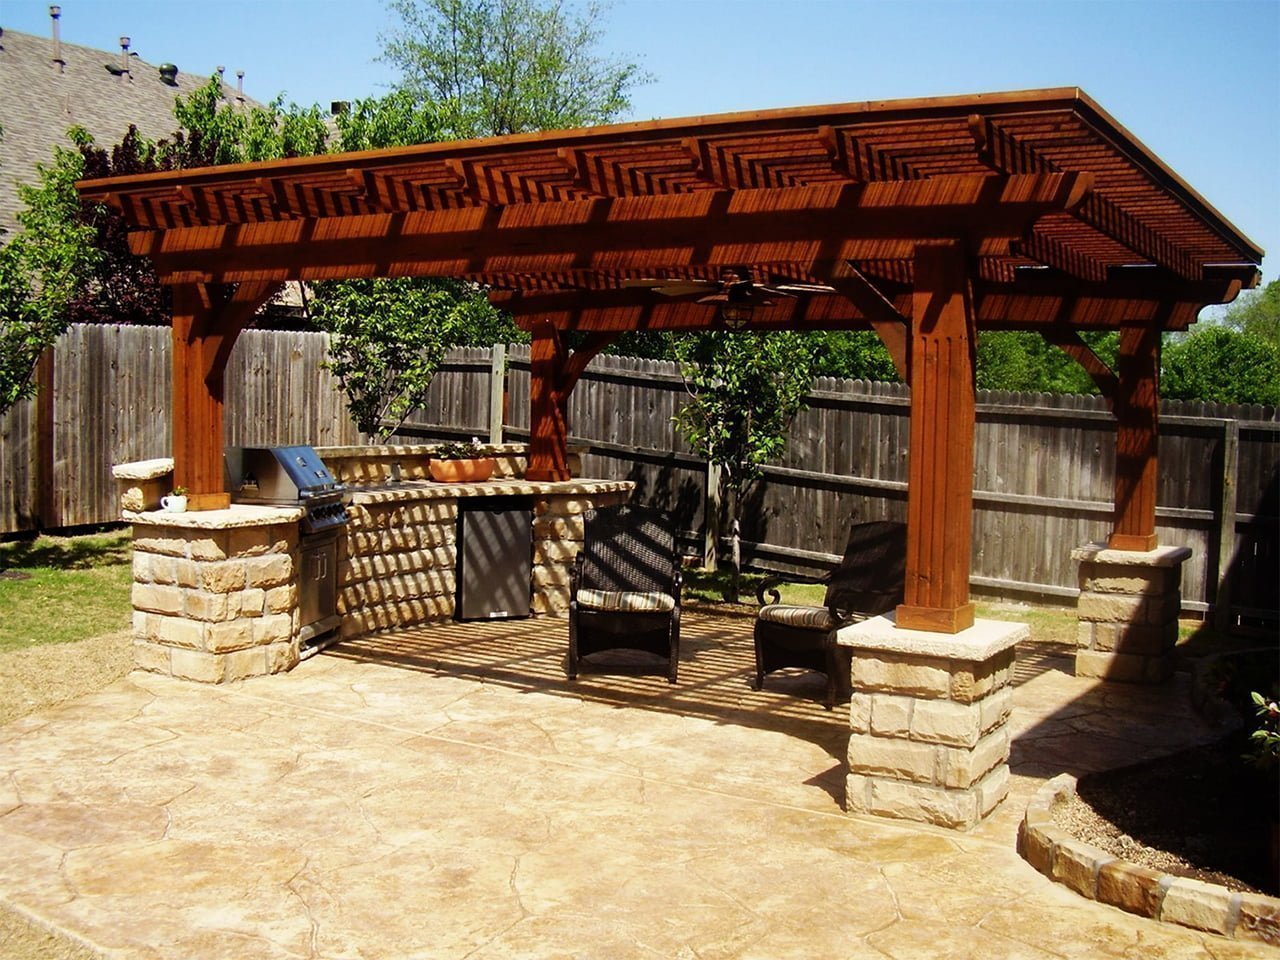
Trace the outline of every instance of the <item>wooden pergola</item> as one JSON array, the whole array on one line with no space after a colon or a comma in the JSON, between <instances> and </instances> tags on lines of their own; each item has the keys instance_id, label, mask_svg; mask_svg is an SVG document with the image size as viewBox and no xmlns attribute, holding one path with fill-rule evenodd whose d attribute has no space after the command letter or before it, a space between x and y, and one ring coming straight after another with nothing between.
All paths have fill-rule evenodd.
<instances>
[{"instance_id":1,"label":"wooden pergola","mask_svg":"<svg viewBox=\"0 0 1280 960\"><path fill-rule=\"evenodd\" d=\"M567 480L567 398L589 360L623 331L715 329L730 323L726 303L704 303L708 290L674 281L736 279L746 308L732 312L734 328L753 330L875 329L911 390L908 577L899 626L955 633L973 623L969 591L974 419L973 358L977 329L1036 330L1083 365L1115 410L1118 437L1112 548L1144 551L1154 547L1160 335L1192 324L1203 305L1228 302L1257 281L1262 251L1080 90L1066 89L850 104L690 118L114 178L79 183L81 196L112 205L128 218L131 249L150 258L173 293L173 435L176 484L187 486L194 508L223 507L223 369L239 332L283 281L432 275L474 281L532 335L531 479ZM1113 370L1089 349L1081 331L1119 329L1121 354ZM785 287L789 297L754 293L753 284Z\"/></svg>"}]
</instances>

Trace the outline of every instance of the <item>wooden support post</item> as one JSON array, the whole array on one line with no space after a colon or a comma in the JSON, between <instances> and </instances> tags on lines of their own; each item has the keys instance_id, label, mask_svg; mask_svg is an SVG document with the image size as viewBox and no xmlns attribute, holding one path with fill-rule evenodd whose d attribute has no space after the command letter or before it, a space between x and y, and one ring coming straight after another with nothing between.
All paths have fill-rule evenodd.
<instances>
[{"instance_id":1,"label":"wooden support post","mask_svg":"<svg viewBox=\"0 0 1280 960\"><path fill-rule=\"evenodd\" d=\"M568 430L567 413L569 396L589 361L617 338L618 333L595 332L588 335L580 346L570 355L559 331L549 322L540 322L534 326L531 350L531 444L526 479L540 481L564 481L570 479L567 446Z\"/></svg>"},{"instance_id":2,"label":"wooden support post","mask_svg":"<svg viewBox=\"0 0 1280 960\"><path fill-rule=\"evenodd\" d=\"M1122 326L1117 367L1118 383L1114 406L1117 421L1114 520L1108 546L1116 550L1149 551L1158 545L1155 528L1159 396L1158 385L1161 332L1158 324L1139 327Z\"/></svg>"},{"instance_id":3,"label":"wooden support post","mask_svg":"<svg viewBox=\"0 0 1280 960\"><path fill-rule=\"evenodd\" d=\"M208 284L180 284L173 287L172 361L174 486L186 487L189 511L218 509L230 506L230 495L225 491L223 459L223 379L225 367L235 340L259 307L277 291L280 284L243 282L231 294Z\"/></svg>"},{"instance_id":4,"label":"wooden support post","mask_svg":"<svg viewBox=\"0 0 1280 960\"><path fill-rule=\"evenodd\" d=\"M530 448L526 479L533 481L564 481L570 478L567 450L567 398L562 398L559 390L567 362L567 353L559 333L550 323L540 323L532 330L530 391Z\"/></svg>"},{"instance_id":5,"label":"wooden support post","mask_svg":"<svg viewBox=\"0 0 1280 960\"><path fill-rule=\"evenodd\" d=\"M975 608L969 599L975 398L973 359L975 332L967 258L963 244L954 242L918 247L915 255L910 364L911 406L908 505L908 538L904 603L897 608L898 627L955 634L973 625Z\"/></svg>"},{"instance_id":6,"label":"wooden support post","mask_svg":"<svg viewBox=\"0 0 1280 960\"><path fill-rule=\"evenodd\" d=\"M230 504L229 494L224 491L223 464L223 392L222 371L211 371L210 344L206 336L214 308L207 298L207 292L194 285L180 285L173 288L172 360L173 374L172 436L174 465L174 487L186 487L189 510L222 509Z\"/></svg>"}]
</instances>

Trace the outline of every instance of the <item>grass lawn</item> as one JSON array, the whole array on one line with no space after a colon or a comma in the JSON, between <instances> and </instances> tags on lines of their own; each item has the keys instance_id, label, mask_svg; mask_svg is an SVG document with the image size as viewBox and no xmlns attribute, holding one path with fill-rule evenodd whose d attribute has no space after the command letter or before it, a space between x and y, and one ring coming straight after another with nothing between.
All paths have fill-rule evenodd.
<instances>
[{"instance_id":1,"label":"grass lawn","mask_svg":"<svg viewBox=\"0 0 1280 960\"><path fill-rule=\"evenodd\" d=\"M70 537L42 536L34 540L0 543L0 652L25 649L41 644L66 643L126 630L131 624L130 590L132 581L129 530Z\"/></svg>"},{"instance_id":2,"label":"grass lawn","mask_svg":"<svg viewBox=\"0 0 1280 960\"><path fill-rule=\"evenodd\" d=\"M977 616L986 619L1024 622L1031 627L1032 637L1036 642L1058 643L1075 646L1077 638L1077 620L1074 607L1046 606L1000 601L977 602ZM716 605L725 604L730 578L727 571L713 573L695 568L684 570L684 600ZM825 588L821 585L804 584L784 584L779 591L783 603L822 605ZM760 574L744 573L741 578L739 597L743 612L750 613L755 609L757 585L765 578Z\"/></svg>"}]
</instances>

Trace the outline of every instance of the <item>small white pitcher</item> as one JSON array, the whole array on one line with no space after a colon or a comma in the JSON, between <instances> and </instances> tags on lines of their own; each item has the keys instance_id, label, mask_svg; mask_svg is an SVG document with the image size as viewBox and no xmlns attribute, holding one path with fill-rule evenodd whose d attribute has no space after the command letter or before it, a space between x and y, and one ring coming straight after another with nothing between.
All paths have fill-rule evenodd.
<instances>
[{"instance_id":1,"label":"small white pitcher","mask_svg":"<svg viewBox=\"0 0 1280 960\"><path fill-rule=\"evenodd\" d=\"M187 508L187 496L174 494L161 497L161 506L164 511L178 513L186 512Z\"/></svg>"}]
</instances>

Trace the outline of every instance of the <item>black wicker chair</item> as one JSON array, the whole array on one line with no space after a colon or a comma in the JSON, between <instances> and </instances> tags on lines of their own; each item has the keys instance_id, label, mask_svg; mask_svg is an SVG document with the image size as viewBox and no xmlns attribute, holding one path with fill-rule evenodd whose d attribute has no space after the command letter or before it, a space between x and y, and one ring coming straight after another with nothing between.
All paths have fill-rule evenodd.
<instances>
[{"instance_id":1,"label":"black wicker chair","mask_svg":"<svg viewBox=\"0 0 1280 960\"><path fill-rule=\"evenodd\" d=\"M573 565L570 600L568 678L576 679L582 657L608 650L629 649L652 653L666 661L667 681L676 683L679 657L680 596L682 580L673 521L665 513L626 504L586 512L584 543Z\"/></svg>"},{"instance_id":2,"label":"black wicker chair","mask_svg":"<svg viewBox=\"0 0 1280 960\"><path fill-rule=\"evenodd\" d=\"M836 644L836 633L843 625L890 611L902 600L905 576L906 525L898 522L878 521L853 525L841 564L822 578L779 576L763 581L757 591L761 607L754 627L755 655L755 689L762 689L765 674L788 667L806 668L825 674L827 680L825 706L832 710L838 697L849 696L850 654ZM827 587L823 607L781 604L777 586L782 583L806 583L825 583Z\"/></svg>"}]
</instances>

